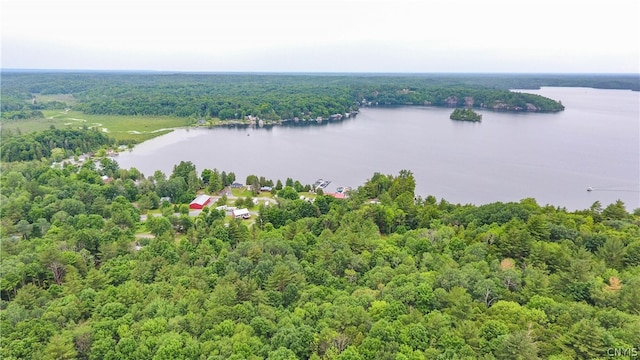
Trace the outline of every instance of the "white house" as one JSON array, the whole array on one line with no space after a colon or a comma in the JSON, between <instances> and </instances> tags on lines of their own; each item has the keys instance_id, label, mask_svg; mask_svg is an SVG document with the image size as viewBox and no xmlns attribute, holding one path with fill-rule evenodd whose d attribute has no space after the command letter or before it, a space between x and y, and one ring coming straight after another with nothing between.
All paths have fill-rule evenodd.
<instances>
[{"instance_id":1,"label":"white house","mask_svg":"<svg viewBox=\"0 0 640 360\"><path fill-rule=\"evenodd\" d=\"M236 209L232 211L232 217L235 218L239 218L246 219L250 218L250 214L247 208L244 208L240 209Z\"/></svg>"}]
</instances>

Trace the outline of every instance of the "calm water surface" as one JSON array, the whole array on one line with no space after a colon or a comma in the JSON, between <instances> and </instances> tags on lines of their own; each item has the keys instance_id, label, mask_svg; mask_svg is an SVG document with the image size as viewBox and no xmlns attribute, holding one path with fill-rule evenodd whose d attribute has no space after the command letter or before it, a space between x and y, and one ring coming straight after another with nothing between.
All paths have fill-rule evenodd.
<instances>
[{"instance_id":1,"label":"calm water surface","mask_svg":"<svg viewBox=\"0 0 640 360\"><path fill-rule=\"evenodd\" d=\"M312 183L319 178L332 180L332 186L360 186L376 172L395 175L402 169L410 169L414 174L417 182L416 193L422 196L433 195L451 202L482 204L498 201L517 201L532 196L542 205L548 204L574 209L585 209L598 199L605 206L621 198L630 210L640 206L640 93L620 90L604 90L585 88L543 88L532 92L562 101L566 108L564 112L549 114L520 114L480 111L484 118L481 123L457 122L449 119L450 109L423 107L364 108L355 119L316 127L275 127L268 129L181 129L137 146L130 152L121 154L117 160L122 168L135 167L148 176L158 169L170 175L174 165L183 160L193 161L199 172L206 168L235 172L241 182L250 174L284 180L291 177L305 183ZM593 187L595 191L587 192L587 187Z\"/></svg>"}]
</instances>

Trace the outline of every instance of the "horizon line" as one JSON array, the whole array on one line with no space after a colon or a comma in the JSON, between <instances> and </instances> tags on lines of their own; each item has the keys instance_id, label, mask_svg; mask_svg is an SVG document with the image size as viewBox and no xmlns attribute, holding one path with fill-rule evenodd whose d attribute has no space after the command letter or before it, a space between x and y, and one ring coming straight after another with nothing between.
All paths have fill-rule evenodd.
<instances>
[{"instance_id":1,"label":"horizon line","mask_svg":"<svg viewBox=\"0 0 640 360\"><path fill-rule=\"evenodd\" d=\"M245 70L241 71L235 70L165 70L143 69L67 69L45 68L4 68L0 67L0 72L38 72L42 73L51 72L84 73L143 73L160 74L173 73L196 74L294 74L302 75L306 74L347 75L351 74L364 75L592 75L615 75L640 76L640 73L626 72L518 72L460 71L435 71L431 72L405 71L267 71Z\"/></svg>"}]
</instances>

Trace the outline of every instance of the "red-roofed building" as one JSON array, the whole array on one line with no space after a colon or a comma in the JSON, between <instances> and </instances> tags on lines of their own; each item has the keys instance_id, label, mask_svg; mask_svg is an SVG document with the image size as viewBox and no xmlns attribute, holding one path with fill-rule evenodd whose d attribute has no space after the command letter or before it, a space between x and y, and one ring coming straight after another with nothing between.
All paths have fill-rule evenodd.
<instances>
[{"instance_id":1,"label":"red-roofed building","mask_svg":"<svg viewBox=\"0 0 640 360\"><path fill-rule=\"evenodd\" d=\"M202 209L211 202L211 197L203 194L204 195L200 195L197 197L190 203L189 208L192 209Z\"/></svg>"},{"instance_id":2,"label":"red-roofed building","mask_svg":"<svg viewBox=\"0 0 640 360\"><path fill-rule=\"evenodd\" d=\"M343 193L334 193L330 194L330 195L337 199L343 199L347 196Z\"/></svg>"}]
</instances>

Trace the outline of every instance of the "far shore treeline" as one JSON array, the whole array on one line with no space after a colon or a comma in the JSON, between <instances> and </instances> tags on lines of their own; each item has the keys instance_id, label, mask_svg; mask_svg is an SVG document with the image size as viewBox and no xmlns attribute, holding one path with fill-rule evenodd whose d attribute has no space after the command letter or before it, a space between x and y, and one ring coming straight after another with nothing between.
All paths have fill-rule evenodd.
<instances>
[{"instance_id":1,"label":"far shore treeline","mask_svg":"<svg viewBox=\"0 0 640 360\"><path fill-rule=\"evenodd\" d=\"M638 76L629 75L459 74L261 74L207 73L71 72L36 72L3 70L2 75L2 119L11 120L42 117L42 110L71 108L87 114L152 116L174 116L200 120L244 120L249 116L269 121L325 118L338 114L347 114L363 106L400 105L421 105L480 108L507 111L524 111L553 112L565 109L560 102L537 95L512 92L508 89L538 88L542 86L583 86L606 88L639 90Z\"/></svg>"}]
</instances>

